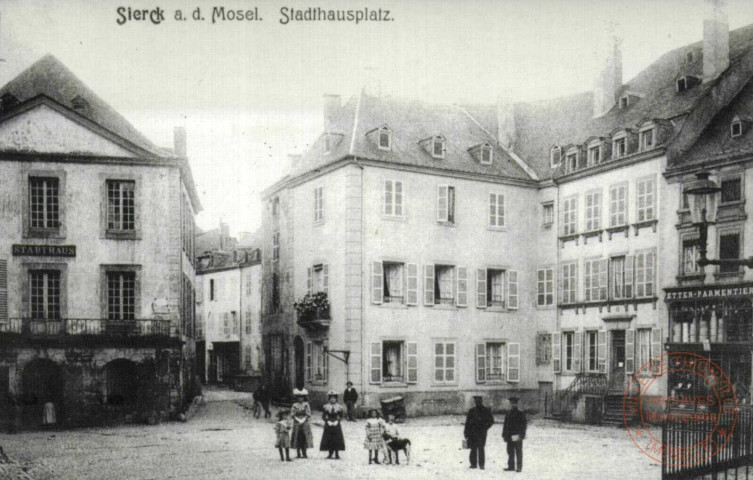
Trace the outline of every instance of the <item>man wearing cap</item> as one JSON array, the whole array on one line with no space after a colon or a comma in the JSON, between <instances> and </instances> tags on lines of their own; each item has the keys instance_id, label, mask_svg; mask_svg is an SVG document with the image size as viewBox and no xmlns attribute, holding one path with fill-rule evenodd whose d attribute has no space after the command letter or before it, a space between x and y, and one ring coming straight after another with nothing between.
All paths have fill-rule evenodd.
<instances>
[{"instance_id":1,"label":"man wearing cap","mask_svg":"<svg viewBox=\"0 0 753 480\"><path fill-rule=\"evenodd\" d=\"M502 436L507 445L508 463L508 468L503 470L522 472L522 456L523 440L526 434L527 424L526 417L524 413L518 409L518 398L512 397L509 400L512 407L505 417L504 422Z\"/></svg>"},{"instance_id":2,"label":"man wearing cap","mask_svg":"<svg viewBox=\"0 0 753 480\"><path fill-rule=\"evenodd\" d=\"M347 410L348 421L354 421L353 416L353 412L358 398L358 394L355 388L353 388L353 382L348 381L346 385L347 387L344 392L343 401L345 402Z\"/></svg>"},{"instance_id":3,"label":"man wearing cap","mask_svg":"<svg viewBox=\"0 0 753 480\"><path fill-rule=\"evenodd\" d=\"M475 406L469 410L465 423L464 436L467 441L467 445L470 450L470 468L474 469L478 466L481 470L485 468L485 447L488 429L494 424L494 419L490 409L483 405L483 399L480 395L474 397Z\"/></svg>"}]
</instances>

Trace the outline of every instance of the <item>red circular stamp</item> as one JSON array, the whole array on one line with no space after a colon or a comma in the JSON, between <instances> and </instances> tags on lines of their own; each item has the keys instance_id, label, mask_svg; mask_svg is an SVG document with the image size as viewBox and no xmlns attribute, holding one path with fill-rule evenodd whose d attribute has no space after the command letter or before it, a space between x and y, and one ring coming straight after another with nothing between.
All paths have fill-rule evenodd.
<instances>
[{"instance_id":1,"label":"red circular stamp","mask_svg":"<svg viewBox=\"0 0 753 480\"><path fill-rule=\"evenodd\" d=\"M732 437L737 421L737 402L734 388L727 374L716 364L708 358L692 352L671 352L655 358L640 366L632 376L623 396L623 420L632 441L645 454L654 460L670 467L684 468L703 464L721 452ZM661 387L666 380L666 391Z\"/></svg>"}]
</instances>

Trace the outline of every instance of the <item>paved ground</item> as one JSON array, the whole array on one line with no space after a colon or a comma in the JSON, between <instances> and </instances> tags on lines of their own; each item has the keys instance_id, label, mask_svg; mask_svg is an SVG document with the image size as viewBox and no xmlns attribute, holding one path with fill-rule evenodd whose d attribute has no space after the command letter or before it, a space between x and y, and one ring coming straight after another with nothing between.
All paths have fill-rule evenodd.
<instances>
[{"instance_id":1,"label":"paved ground","mask_svg":"<svg viewBox=\"0 0 753 480\"><path fill-rule=\"evenodd\" d=\"M155 426L131 426L55 432L36 432L13 435L0 434L0 445L18 463L0 465L0 478L44 480L173 479L206 479L329 480L360 478L409 480L470 477L535 479L590 478L602 480L660 479L660 467L640 453L621 429L567 425L534 418L525 442L524 471L520 474L501 471L507 465L500 425L492 426L487 447L487 471L468 470L467 451L460 449L463 418L458 415L412 419L400 427L401 435L411 438L414 458L411 465L368 466L367 453L362 447L364 422L343 423L347 450L339 461L328 460L318 451L310 452L308 460L281 463L274 447L274 420L254 419L244 405L250 405L249 395L223 391L209 391L206 405L187 423L168 423ZM317 447L321 434L321 426L314 425L314 436Z\"/></svg>"}]
</instances>

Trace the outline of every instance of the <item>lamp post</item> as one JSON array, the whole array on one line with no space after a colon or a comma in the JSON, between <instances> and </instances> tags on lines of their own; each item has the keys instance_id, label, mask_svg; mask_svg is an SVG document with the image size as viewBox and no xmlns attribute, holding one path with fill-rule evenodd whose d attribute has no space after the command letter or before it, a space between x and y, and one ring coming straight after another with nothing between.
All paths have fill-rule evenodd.
<instances>
[{"instance_id":1,"label":"lamp post","mask_svg":"<svg viewBox=\"0 0 753 480\"><path fill-rule=\"evenodd\" d=\"M721 188L709 178L710 172L702 171L695 174L697 178L683 189L683 193L688 195L692 223L698 227L699 233L699 258L696 263L702 268L708 265L743 266L753 269L753 256L746 259L707 259L708 226L716 223L718 204L718 198Z\"/></svg>"}]
</instances>

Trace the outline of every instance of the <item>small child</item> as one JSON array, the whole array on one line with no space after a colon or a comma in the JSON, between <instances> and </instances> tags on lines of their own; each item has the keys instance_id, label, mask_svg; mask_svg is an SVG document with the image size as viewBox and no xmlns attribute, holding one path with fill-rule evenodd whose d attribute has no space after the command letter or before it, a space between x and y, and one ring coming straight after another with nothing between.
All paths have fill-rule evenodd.
<instances>
[{"instance_id":1,"label":"small child","mask_svg":"<svg viewBox=\"0 0 753 480\"><path fill-rule=\"evenodd\" d=\"M369 413L369 417L366 422L366 436L364 446L369 452L369 464L372 464L372 450L373 452L373 462L380 465L379 456L380 449L383 453L385 450L384 441L382 437L384 430L384 423L379 416L378 410L372 409Z\"/></svg>"},{"instance_id":2,"label":"small child","mask_svg":"<svg viewBox=\"0 0 753 480\"><path fill-rule=\"evenodd\" d=\"M393 423L394 417L393 415L386 415L387 423L384 427L384 431L383 438L384 438L387 456L389 463L392 464L391 450L387 444L392 440L399 439L399 432L397 426ZM397 451L396 453L396 461L400 462L397 458Z\"/></svg>"},{"instance_id":3,"label":"small child","mask_svg":"<svg viewBox=\"0 0 753 480\"><path fill-rule=\"evenodd\" d=\"M289 412L283 410L277 413L278 421L275 426L276 438L275 446L278 448L281 460L282 461L292 461L289 454L290 444L290 433L291 427L289 419ZM284 450L284 457L283 454L283 448Z\"/></svg>"}]
</instances>

